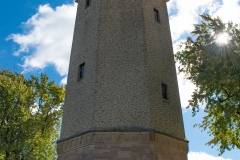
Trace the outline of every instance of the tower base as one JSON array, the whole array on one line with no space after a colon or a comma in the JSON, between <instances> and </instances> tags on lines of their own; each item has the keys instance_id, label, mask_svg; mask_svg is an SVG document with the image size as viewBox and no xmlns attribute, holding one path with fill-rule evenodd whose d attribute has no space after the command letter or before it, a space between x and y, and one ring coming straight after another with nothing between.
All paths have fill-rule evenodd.
<instances>
[{"instance_id":1,"label":"tower base","mask_svg":"<svg viewBox=\"0 0 240 160\"><path fill-rule=\"evenodd\" d=\"M188 146L188 141L177 138L159 133L153 132L90 132L82 135L76 136L73 138L68 139L58 142L58 155L59 160L124 160L183 160L187 160Z\"/></svg>"}]
</instances>

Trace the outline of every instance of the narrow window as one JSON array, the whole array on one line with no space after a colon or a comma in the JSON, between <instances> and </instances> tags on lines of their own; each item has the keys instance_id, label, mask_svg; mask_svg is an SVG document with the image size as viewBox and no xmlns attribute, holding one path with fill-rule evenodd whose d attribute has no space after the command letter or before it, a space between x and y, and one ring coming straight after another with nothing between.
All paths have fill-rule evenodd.
<instances>
[{"instance_id":1,"label":"narrow window","mask_svg":"<svg viewBox=\"0 0 240 160\"><path fill-rule=\"evenodd\" d=\"M86 7L90 6L91 5L91 1L93 0L86 0Z\"/></svg>"},{"instance_id":2,"label":"narrow window","mask_svg":"<svg viewBox=\"0 0 240 160\"><path fill-rule=\"evenodd\" d=\"M84 77L84 73L85 63L81 63L83 64L79 65L78 74L78 81Z\"/></svg>"},{"instance_id":3,"label":"narrow window","mask_svg":"<svg viewBox=\"0 0 240 160\"><path fill-rule=\"evenodd\" d=\"M154 8L154 15L155 21L160 22L159 11L158 10Z\"/></svg>"},{"instance_id":4,"label":"narrow window","mask_svg":"<svg viewBox=\"0 0 240 160\"><path fill-rule=\"evenodd\" d=\"M168 100L167 89L167 85L162 83L162 95L163 99L164 99Z\"/></svg>"}]
</instances>

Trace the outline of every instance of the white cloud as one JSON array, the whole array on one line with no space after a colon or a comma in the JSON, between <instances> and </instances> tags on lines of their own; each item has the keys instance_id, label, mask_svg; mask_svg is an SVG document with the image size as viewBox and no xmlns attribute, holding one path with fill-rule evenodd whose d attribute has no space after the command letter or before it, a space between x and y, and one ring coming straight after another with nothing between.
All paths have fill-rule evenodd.
<instances>
[{"instance_id":1,"label":"white cloud","mask_svg":"<svg viewBox=\"0 0 240 160\"><path fill-rule=\"evenodd\" d=\"M57 7L54 9L47 5L39 6L38 12L22 25L25 31L23 34L12 34L6 39L10 39L20 45L19 49L13 54L17 56L22 56L24 61L22 65L25 71L28 71L36 69L43 69L49 65L53 65L61 76L66 76L68 71L69 58L71 49L73 30L76 12L77 4L70 5L64 5ZM240 22L240 8L238 0L203 0L199 1L187 0L171 0L167 3L170 15L170 21L174 50L176 53L179 42L184 41L186 35L194 29L193 25L199 22L198 14L201 14L207 12L214 15L218 15L225 21L231 20L238 23ZM183 79L184 76L181 73L178 77L181 99L181 104L184 109L188 105L188 101L191 97L192 92L195 87L191 82ZM62 79L61 84L66 84L67 79L66 77Z\"/></svg>"},{"instance_id":2,"label":"white cloud","mask_svg":"<svg viewBox=\"0 0 240 160\"><path fill-rule=\"evenodd\" d=\"M63 78L60 83L62 85L66 85L67 83L67 76Z\"/></svg>"},{"instance_id":3,"label":"white cloud","mask_svg":"<svg viewBox=\"0 0 240 160\"><path fill-rule=\"evenodd\" d=\"M190 33L194 28L193 24L197 24L200 20L198 14L202 14L206 12L214 16L219 16L224 22L231 21L238 23L240 22L240 9L239 0L230 0L232 1L226 0L203 0L199 1L187 0L170 0L167 4L170 16L170 22L172 38L174 42L178 40L186 33Z\"/></svg>"},{"instance_id":4,"label":"white cloud","mask_svg":"<svg viewBox=\"0 0 240 160\"><path fill-rule=\"evenodd\" d=\"M177 47L181 41L185 41L187 34L189 37L189 33L194 30L193 24L199 23L200 21L198 14L202 14L206 12L214 16L218 16L225 22L232 21L239 24L240 22L240 9L239 0L230 0L232 1L226 0L203 0L199 1L187 0L170 0L167 4L170 16L169 19L170 20L171 32L173 43L174 52L180 51ZM194 91L195 87L190 81L184 79L184 75L180 74L178 77L179 91L180 89L181 105L184 109L188 104L188 100L191 99L192 92ZM203 106L200 108L204 108ZM178 68L178 63L177 66Z\"/></svg>"},{"instance_id":5,"label":"white cloud","mask_svg":"<svg viewBox=\"0 0 240 160\"><path fill-rule=\"evenodd\" d=\"M173 41L179 40L180 38L183 34L191 32L194 29L193 24L199 23L198 22L198 14L204 13L206 11L212 8L215 3L214 4L214 0L203 0L199 1L187 0L171 0L167 3L170 16L170 22L172 37Z\"/></svg>"},{"instance_id":6,"label":"white cloud","mask_svg":"<svg viewBox=\"0 0 240 160\"><path fill-rule=\"evenodd\" d=\"M214 16L218 16L225 22L232 21L232 22L240 24L240 1L238 0L222 0L223 4L224 5L219 6L219 9L214 12L213 13Z\"/></svg>"},{"instance_id":7,"label":"white cloud","mask_svg":"<svg viewBox=\"0 0 240 160\"><path fill-rule=\"evenodd\" d=\"M182 74L178 74L178 83L180 92L181 106L182 108L186 108L188 105L188 100L192 99L191 98L192 92L194 91L195 87L193 83L192 83L188 80L184 79L184 74L180 73Z\"/></svg>"},{"instance_id":8,"label":"white cloud","mask_svg":"<svg viewBox=\"0 0 240 160\"><path fill-rule=\"evenodd\" d=\"M199 1L187 0L171 0L167 3L168 9L168 11L170 15L169 19L170 19L171 32L173 41L179 41L186 33L190 33L194 28L193 24L196 24L200 22L200 20L198 14L208 13L214 16L219 16L225 22L232 21L239 24L240 22L240 4L239 0L203 0Z\"/></svg>"},{"instance_id":9,"label":"white cloud","mask_svg":"<svg viewBox=\"0 0 240 160\"><path fill-rule=\"evenodd\" d=\"M188 160L232 160L228 158L227 159L220 157L216 157L203 152L189 152L188 155Z\"/></svg>"},{"instance_id":10,"label":"white cloud","mask_svg":"<svg viewBox=\"0 0 240 160\"><path fill-rule=\"evenodd\" d=\"M77 5L71 4L73 5L64 5L60 6L55 9L52 8L48 5L43 5L39 6L38 12L27 21L28 22L23 23L23 28L26 32L23 34L11 34L6 40L12 40L16 43L20 45L19 49L13 53L17 56L23 56L24 62L22 65L24 71L28 71L36 69L43 69L49 65L53 65L57 71L61 76L66 76L68 71L69 58L70 54L75 18ZM24 53L30 53L28 54L23 54Z\"/></svg>"}]
</instances>

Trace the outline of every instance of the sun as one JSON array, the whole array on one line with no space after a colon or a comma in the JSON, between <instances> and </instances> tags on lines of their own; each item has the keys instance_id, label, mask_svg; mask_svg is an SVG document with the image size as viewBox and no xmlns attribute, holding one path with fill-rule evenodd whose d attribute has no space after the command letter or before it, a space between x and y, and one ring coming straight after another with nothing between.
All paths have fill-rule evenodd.
<instances>
[{"instance_id":1,"label":"sun","mask_svg":"<svg viewBox=\"0 0 240 160\"><path fill-rule=\"evenodd\" d=\"M229 35L225 32L223 33L221 33L217 35L216 42L220 45L224 45L228 44L229 40Z\"/></svg>"}]
</instances>

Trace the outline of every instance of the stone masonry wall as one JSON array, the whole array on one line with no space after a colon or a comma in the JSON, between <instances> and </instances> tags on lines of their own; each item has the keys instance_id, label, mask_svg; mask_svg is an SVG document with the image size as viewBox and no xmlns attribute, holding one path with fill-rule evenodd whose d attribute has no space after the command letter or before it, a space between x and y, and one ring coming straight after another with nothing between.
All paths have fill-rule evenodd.
<instances>
[{"instance_id":1,"label":"stone masonry wall","mask_svg":"<svg viewBox=\"0 0 240 160\"><path fill-rule=\"evenodd\" d=\"M101 0L99 22L99 35L96 74L96 95L95 97L96 101L94 109L94 127L103 126L103 127L110 126L143 126L147 127L151 126L150 106L148 92L148 76L146 58L145 33L144 29L143 4L141 0Z\"/></svg>"},{"instance_id":2,"label":"stone masonry wall","mask_svg":"<svg viewBox=\"0 0 240 160\"><path fill-rule=\"evenodd\" d=\"M155 128L179 138L185 139L175 68L172 47L169 24L166 6L166 0L92 0L92 4L86 8L85 0L78 0L78 7L69 70L66 98L64 109L60 141L61 140L96 127L146 127ZM162 82L168 85L168 100L162 99L161 86ZM84 78L78 81L78 66L85 62L85 71ZM160 22L154 21L154 8L160 11Z\"/></svg>"},{"instance_id":3,"label":"stone masonry wall","mask_svg":"<svg viewBox=\"0 0 240 160\"><path fill-rule=\"evenodd\" d=\"M185 138L180 100L178 88L176 72L174 59L170 29L168 16L166 2L165 0L143 0L144 14L145 29L146 51L148 68L149 86L149 96L151 109L152 123L153 127L160 129L168 133L178 137ZM162 94L162 83L167 85L168 100L163 99ZM160 22L155 21L153 14L153 8L159 11Z\"/></svg>"},{"instance_id":4,"label":"stone masonry wall","mask_svg":"<svg viewBox=\"0 0 240 160\"><path fill-rule=\"evenodd\" d=\"M151 132L130 132L126 133L120 132L111 132L106 133L102 132L96 133L90 133L86 135L80 136L70 140L60 143L58 147L59 160L187 160L187 156L188 148L187 142L168 137L163 135Z\"/></svg>"},{"instance_id":5,"label":"stone masonry wall","mask_svg":"<svg viewBox=\"0 0 240 160\"><path fill-rule=\"evenodd\" d=\"M86 8L85 0L78 0L78 8L76 18L73 40L70 62L68 76L65 102L63 110L63 116L61 132L61 138L65 138L72 135L76 134L78 132L85 131L93 126L93 112L95 99L94 97L96 89L96 56L98 52L98 42L99 20L99 11L100 1L96 0L92 3L91 7ZM85 71L84 78L78 81L78 69L80 64L85 63Z\"/></svg>"}]
</instances>

